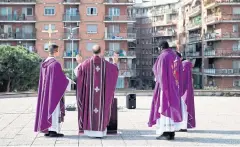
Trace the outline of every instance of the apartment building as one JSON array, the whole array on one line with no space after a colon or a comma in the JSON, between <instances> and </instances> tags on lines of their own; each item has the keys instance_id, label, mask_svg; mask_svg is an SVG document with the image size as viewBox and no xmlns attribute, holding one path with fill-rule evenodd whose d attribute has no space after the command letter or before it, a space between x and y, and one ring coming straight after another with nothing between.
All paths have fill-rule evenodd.
<instances>
[{"instance_id":1,"label":"apartment building","mask_svg":"<svg viewBox=\"0 0 240 147\"><path fill-rule=\"evenodd\" d=\"M134 45L136 38L136 34L133 27L136 20L129 15L131 8L134 4L134 0L36 0L0 0L0 45L21 45L27 48L31 51L37 52L42 58L46 58L48 55L48 48L50 44L56 44L60 46L60 54L62 58L57 59L61 62L64 69L72 70L72 62L74 69L77 64L74 57L79 54L85 59L86 59L92 56L92 46L98 43L103 49L102 54L107 60L112 61L113 52L120 52L119 73L119 77L117 85L117 88L130 88L132 78L134 78L136 74L136 57Z\"/></svg>"},{"instance_id":2,"label":"apartment building","mask_svg":"<svg viewBox=\"0 0 240 147\"><path fill-rule=\"evenodd\" d=\"M240 80L239 76L240 62L239 40L240 10L240 1L238 0L183 0L181 4L182 11L184 15L183 17L184 21L179 26L184 28L179 33L183 36L185 36L185 41L181 41L184 51L186 57L191 60L194 65L193 74L194 80L194 84L195 88L206 88L211 87L223 89L238 89L240 86Z\"/></svg>"},{"instance_id":3,"label":"apartment building","mask_svg":"<svg viewBox=\"0 0 240 147\"><path fill-rule=\"evenodd\" d=\"M138 89L150 89L154 88L154 77L152 72L152 68L159 53L157 46L158 46L160 41L164 40L168 41L171 47L174 48L176 47L175 41L177 37L178 5L179 7L178 1L170 3L162 3L162 1L154 0L150 2L144 2L140 4L135 5L132 13L136 16L137 40L136 44L137 64L137 75L136 80Z\"/></svg>"}]
</instances>

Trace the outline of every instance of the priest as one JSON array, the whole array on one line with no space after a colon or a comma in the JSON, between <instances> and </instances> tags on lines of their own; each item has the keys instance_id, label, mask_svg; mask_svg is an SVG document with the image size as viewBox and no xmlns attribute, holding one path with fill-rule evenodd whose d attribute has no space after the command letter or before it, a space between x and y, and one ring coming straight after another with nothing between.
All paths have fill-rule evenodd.
<instances>
[{"instance_id":1,"label":"priest","mask_svg":"<svg viewBox=\"0 0 240 147\"><path fill-rule=\"evenodd\" d=\"M187 106L187 128L190 129L194 128L196 127L195 112L194 95L194 90L192 82L192 67L193 67L191 62L187 60L185 60L182 62L183 66L183 81L184 79L183 88L183 94L182 98Z\"/></svg>"},{"instance_id":2,"label":"priest","mask_svg":"<svg viewBox=\"0 0 240 147\"><path fill-rule=\"evenodd\" d=\"M150 115L148 126L151 127L156 124L157 128L156 133L158 135L157 139L161 139L174 140L175 135L175 131L179 129L178 124L182 122L181 100L182 90L182 78L180 78L182 75L182 65L180 59L177 55L173 50L169 48L168 42L162 41L159 46L159 50L161 50L161 53L157 59L154 65L153 70L155 76L156 82L153 97Z\"/></svg>"},{"instance_id":3,"label":"priest","mask_svg":"<svg viewBox=\"0 0 240 147\"><path fill-rule=\"evenodd\" d=\"M113 59L114 64L110 63L100 56L101 52L101 48L98 44L93 47L93 57L85 61L80 65L78 69L77 86L77 94L78 114L79 134L83 133L90 137L94 137L101 138L106 136L108 123L109 124L111 112L111 107L114 99L114 93L116 86L118 75L118 69L117 65L118 59L117 54Z\"/></svg>"},{"instance_id":4,"label":"priest","mask_svg":"<svg viewBox=\"0 0 240 147\"><path fill-rule=\"evenodd\" d=\"M52 137L63 137L64 135L60 133L60 122L63 122L63 119L65 114L64 101L63 97L66 90L71 90L71 80L66 77L63 72L60 63L54 58L58 56L59 56L59 50L57 45L51 45L49 48L49 57L41 64L40 71L40 76L38 88L38 97L36 113L35 127L34 130L36 132L40 132L45 133L45 136Z\"/></svg>"}]
</instances>

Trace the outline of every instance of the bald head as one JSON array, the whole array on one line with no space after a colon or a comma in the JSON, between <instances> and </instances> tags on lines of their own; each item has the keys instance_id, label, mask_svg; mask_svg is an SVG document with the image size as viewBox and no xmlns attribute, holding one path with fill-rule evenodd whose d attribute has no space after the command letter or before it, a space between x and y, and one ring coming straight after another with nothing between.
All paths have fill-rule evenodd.
<instances>
[{"instance_id":1,"label":"bald head","mask_svg":"<svg viewBox=\"0 0 240 147\"><path fill-rule=\"evenodd\" d=\"M99 55L101 52L101 47L98 45L94 45L92 49L93 49L93 53L96 55Z\"/></svg>"}]
</instances>

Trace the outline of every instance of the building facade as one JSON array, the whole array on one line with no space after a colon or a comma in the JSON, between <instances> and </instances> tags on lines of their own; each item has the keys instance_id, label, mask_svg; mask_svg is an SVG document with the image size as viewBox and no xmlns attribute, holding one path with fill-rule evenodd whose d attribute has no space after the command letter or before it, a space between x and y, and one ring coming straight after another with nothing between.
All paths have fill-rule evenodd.
<instances>
[{"instance_id":1,"label":"building facade","mask_svg":"<svg viewBox=\"0 0 240 147\"><path fill-rule=\"evenodd\" d=\"M152 68L159 54L159 51L157 47L159 44L159 42L164 40L168 41L171 47L173 48L177 47L175 42L177 37L178 17L178 8L179 4L178 2L170 3L163 3L157 0L153 0L150 2L144 2L140 4L137 4L134 6L133 13L136 17L137 39L136 45L137 57L137 75L136 80L138 89L154 89L154 77L152 72Z\"/></svg>"},{"instance_id":2,"label":"building facade","mask_svg":"<svg viewBox=\"0 0 240 147\"><path fill-rule=\"evenodd\" d=\"M181 24L182 29L179 34L186 37L181 42L184 49L185 56L192 61L194 65L193 74L194 80L194 84L195 88L206 88L233 89L237 89L240 87L239 74L239 69L240 64L239 55L239 44L240 6L240 1L232 0L184 0L181 4L182 11L184 20Z\"/></svg>"},{"instance_id":3,"label":"building facade","mask_svg":"<svg viewBox=\"0 0 240 147\"><path fill-rule=\"evenodd\" d=\"M131 8L134 4L134 0L0 0L0 45L20 45L25 47L31 51L35 51L43 58L47 58L48 54L48 48L50 44L57 44L60 48L60 57L58 60L61 62L63 69L70 70L75 68L77 64L74 57L79 54L85 59L86 59L92 56L92 49L93 45L98 44L102 47L102 54L107 60L111 61L115 51L118 52L120 56L119 69L119 77L117 85L117 88L131 88L131 80L136 76L136 56L134 44L136 37L136 33L134 28L135 18L130 16Z\"/></svg>"}]
</instances>

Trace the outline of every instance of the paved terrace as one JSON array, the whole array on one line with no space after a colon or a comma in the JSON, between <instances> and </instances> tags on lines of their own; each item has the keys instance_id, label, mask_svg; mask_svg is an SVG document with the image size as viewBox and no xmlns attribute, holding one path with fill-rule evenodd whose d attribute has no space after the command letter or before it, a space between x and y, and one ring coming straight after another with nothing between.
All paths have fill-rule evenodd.
<instances>
[{"instance_id":1,"label":"paved terrace","mask_svg":"<svg viewBox=\"0 0 240 147\"><path fill-rule=\"evenodd\" d=\"M176 146L183 146L181 147L190 146L217 146L215 147L224 146L240 146L240 98L236 97L196 97L195 101L196 105L197 128L186 133L176 133L176 139L173 141L163 141L155 139L156 135L155 134L154 128L148 128L147 124L149 112L149 108L151 103L151 96L141 96L143 97L137 96L137 109L133 110L123 109L119 110L119 135L109 136L104 139L92 139L85 136L78 136L77 129L77 112L67 112L65 122L62 127L62 131L66 136L63 138L46 138L41 134L33 133L36 101L36 97L22 98L10 98L0 99L0 146L147 146L162 146L160 147L169 146L169 147ZM119 107L125 106L125 97L119 96ZM69 95L66 99L66 103L70 104L75 102L75 98Z\"/></svg>"}]
</instances>

